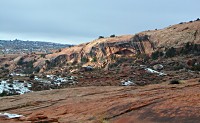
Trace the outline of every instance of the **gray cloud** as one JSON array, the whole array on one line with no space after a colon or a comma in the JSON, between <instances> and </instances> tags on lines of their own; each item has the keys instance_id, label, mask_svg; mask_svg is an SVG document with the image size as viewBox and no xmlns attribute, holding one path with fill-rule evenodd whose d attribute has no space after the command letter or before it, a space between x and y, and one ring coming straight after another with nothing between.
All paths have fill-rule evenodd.
<instances>
[{"instance_id":1,"label":"gray cloud","mask_svg":"<svg viewBox=\"0 0 200 123\"><path fill-rule=\"evenodd\" d=\"M15 37L21 39L29 38L27 40L35 39L42 40L49 40L57 42L70 43L78 44L79 43L89 41L101 35L110 36L108 35L115 34L119 35L122 34L131 34L146 30L158 28L162 28L171 24L178 23L182 21L188 21L197 18L199 14L198 10L200 2L199 0L185 0L184 2L181 0L168 0L166 1L154 0L149 1L143 0L86 0L82 1L78 0L0 0L0 39L5 38L9 39Z\"/></svg>"}]
</instances>

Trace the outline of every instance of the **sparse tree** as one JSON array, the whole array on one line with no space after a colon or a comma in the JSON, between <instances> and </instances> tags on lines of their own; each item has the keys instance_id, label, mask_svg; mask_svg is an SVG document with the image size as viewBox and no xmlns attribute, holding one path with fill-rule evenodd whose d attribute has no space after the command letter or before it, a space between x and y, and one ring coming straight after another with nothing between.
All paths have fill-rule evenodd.
<instances>
[{"instance_id":1,"label":"sparse tree","mask_svg":"<svg viewBox=\"0 0 200 123\"><path fill-rule=\"evenodd\" d=\"M166 52L165 56L168 57L174 57L176 54L176 49L174 47L170 47L172 48L169 48Z\"/></svg>"},{"instance_id":2,"label":"sparse tree","mask_svg":"<svg viewBox=\"0 0 200 123\"><path fill-rule=\"evenodd\" d=\"M109 37L113 38L111 37L116 37L114 34Z\"/></svg>"},{"instance_id":3,"label":"sparse tree","mask_svg":"<svg viewBox=\"0 0 200 123\"><path fill-rule=\"evenodd\" d=\"M99 36L98 40L99 39L101 39L105 37L103 36Z\"/></svg>"}]
</instances>

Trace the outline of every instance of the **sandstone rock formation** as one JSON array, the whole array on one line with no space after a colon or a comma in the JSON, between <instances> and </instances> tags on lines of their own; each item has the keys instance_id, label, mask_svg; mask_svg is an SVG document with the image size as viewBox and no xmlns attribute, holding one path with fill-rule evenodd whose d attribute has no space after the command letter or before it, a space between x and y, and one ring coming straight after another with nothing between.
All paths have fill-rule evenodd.
<instances>
[{"instance_id":1,"label":"sandstone rock formation","mask_svg":"<svg viewBox=\"0 0 200 123\"><path fill-rule=\"evenodd\" d=\"M144 87L119 87L114 86L94 87L69 88L67 89L55 90L39 92L35 92L23 95L17 96L6 97L0 98L0 113L7 113L23 115L24 117L14 119L0 118L0 122L4 123L29 122L39 123L44 122L66 123L70 122L77 123L83 122L84 123L101 123L105 122L118 123L153 123L157 122L168 123L198 123L200 120L200 102L199 104L200 96L200 83L198 82L199 78L197 79L193 79L183 82L183 84L175 85L171 85L167 83L146 86Z\"/></svg>"},{"instance_id":2,"label":"sandstone rock formation","mask_svg":"<svg viewBox=\"0 0 200 123\"><path fill-rule=\"evenodd\" d=\"M109 57L113 55L118 55L133 56L137 54L142 54L144 53L149 55L156 50L159 49L171 47L179 47L188 42L197 43L195 44L200 44L200 21L193 21L195 22L191 22L170 26L166 28L158 30L146 31L133 35L126 35L113 37L105 38L98 39L88 43L82 44L69 48L64 49L60 52L54 53L46 56L46 60L47 58L51 63L52 64L75 63L86 62L90 62L94 59L95 59L99 62L94 65L100 66L109 61ZM42 60L39 63L35 64L36 67L42 61L44 64L44 60ZM55 59L60 59L58 60Z\"/></svg>"},{"instance_id":3,"label":"sandstone rock formation","mask_svg":"<svg viewBox=\"0 0 200 123\"><path fill-rule=\"evenodd\" d=\"M176 47L174 48L180 47L184 44L188 42L198 44L200 44L200 21L197 21L178 24L176 25L170 26L166 28L158 30L145 31L134 35L126 35L111 37L97 39L93 41L68 48L63 49L52 54L45 55L45 57L39 57L33 54L21 56L9 62L10 65L9 70L13 70L18 68L17 63L22 57L24 64L29 62L33 63L33 67L41 72L48 70L54 67L59 67L64 66L69 64L73 64L80 63L85 64L85 66L90 65L94 67L104 67L108 66L111 61L113 56L118 56L118 57L122 56L133 57L139 54L145 54L149 56L151 55L151 53L157 50L164 50L170 47Z\"/></svg>"}]
</instances>

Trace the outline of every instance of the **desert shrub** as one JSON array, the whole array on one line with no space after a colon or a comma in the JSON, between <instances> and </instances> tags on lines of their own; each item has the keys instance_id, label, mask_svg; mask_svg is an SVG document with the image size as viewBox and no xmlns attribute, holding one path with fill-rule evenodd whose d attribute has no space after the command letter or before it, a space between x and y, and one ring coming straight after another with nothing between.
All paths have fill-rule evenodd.
<instances>
[{"instance_id":1,"label":"desert shrub","mask_svg":"<svg viewBox=\"0 0 200 123\"><path fill-rule=\"evenodd\" d=\"M34 68L28 68L24 69L23 75L24 74L32 74L34 72Z\"/></svg>"},{"instance_id":2,"label":"desert shrub","mask_svg":"<svg viewBox=\"0 0 200 123\"><path fill-rule=\"evenodd\" d=\"M40 67L37 67L33 70L37 73L40 71Z\"/></svg>"},{"instance_id":3,"label":"desert shrub","mask_svg":"<svg viewBox=\"0 0 200 123\"><path fill-rule=\"evenodd\" d=\"M98 40L99 39L101 39L105 37L103 36L99 36Z\"/></svg>"},{"instance_id":4,"label":"desert shrub","mask_svg":"<svg viewBox=\"0 0 200 123\"><path fill-rule=\"evenodd\" d=\"M7 96L8 96L8 92L3 90L3 91L0 95L0 97Z\"/></svg>"},{"instance_id":5,"label":"desert shrub","mask_svg":"<svg viewBox=\"0 0 200 123\"><path fill-rule=\"evenodd\" d=\"M50 62L49 60L45 60L45 62L47 65L51 63Z\"/></svg>"},{"instance_id":6,"label":"desert shrub","mask_svg":"<svg viewBox=\"0 0 200 123\"><path fill-rule=\"evenodd\" d=\"M113 35L110 35L110 37L115 37L114 33Z\"/></svg>"},{"instance_id":7,"label":"desert shrub","mask_svg":"<svg viewBox=\"0 0 200 123\"><path fill-rule=\"evenodd\" d=\"M179 70L184 68L185 67L181 64L178 65L173 67L174 70Z\"/></svg>"},{"instance_id":8,"label":"desert shrub","mask_svg":"<svg viewBox=\"0 0 200 123\"><path fill-rule=\"evenodd\" d=\"M14 93L10 93L4 90L2 91L4 92L0 93L0 97L6 96L17 95L17 93L13 92Z\"/></svg>"},{"instance_id":9,"label":"desert shrub","mask_svg":"<svg viewBox=\"0 0 200 123\"><path fill-rule=\"evenodd\" d=\"M165 56L168 57L174 57L176 54L176 49L174 47L170 47L172 48L169 48L166 52Z\"/></svg>"},{"instance_id":10,"label":"desert shrub","mask_svg":"<svg viewBox=\"0 0 200 123\"><path fill-rule=\"evenodd\" d=\"M152 59L155 60L159 58L159 51L156 51L152 53L151 56Z\"/></svg>"},{"instance_id":11,"label":"desert shrub","mask_svg":"<svg viewBox=\"0 0 200 123\"><path fill-rule=\"evenodd\" d=\"M86 57L82 57L81 60L82 63L84 63L88 62L88 58Z\"/></svg>"},{"instance_id":12,"label":"desert shrub","mask_svg":"<svg viewBox=\"0 0 200 123\"><path fill-rule=\"evenodd\" d=\"M26 67L29 68L33 68L33 65L34 61L29 61L31 62L27 62Z\"/></svg>"},{"instance_id":13,"label":"desert shrub","mask_svg":"<svg viewBox=\"0 0 200 123\"><path fill-rule=\"evenodd\" d=\"M33 80L35 76L36 75L32 74L28 77L32 80Z\"/></svg>"},{"instance_id":14,"label":"desert shrub","mask_svg":"<svg viewBox=\"0 0 200 123\"><path fill-rule=\"evenodd\" d=\"M40 57L45 58L46 56L46 54L41 54Z\"/></svg>"},{"instance_id":15,"label":"desert shrub","mask_svg":"<svg viewBox=\"0 0 200 123\"><path fill-rule=\"evenodd\" d=\"M9 64L6 64L3 66L8 67L9 67Z\"/></svg>"},{"instance_id":16,"label":"desert shrub","mask_svg":"<svg viewBox=\"0 0 200 123\"><path fill-rule=\"evenodd\" d=\"M117 59L116 55L112 54L111 54L110 58L112 59L110 60L116 60Z\"/></svg>"},{"instance_id":17,"label":"desert shrub","mask_svg":"<svg viewBox=\"0 0 200 123\"><path fill-rule=\"evenodd\" d=\"M162 51L156 51L151 54L151 58L154 60L158 59L158 58L163 56L164 55Z\"/></svg>"},{"instance_id":18,"label":"desert shrub","mask_svg":"<svg viewBox=\"0 0 200 123\"><path fill-rule=\"evenodd\" d=\"M181 84L179 80L172 80L171 79L170 84Z\"/></svg>"},{"instance_id":19,"label":"desert shrub","mask_svg":"<svg viewBox=\"0 0 200 123\"><path fill-rule=\"evenodd\" d=\"M97 62L97 57L93 57L92 60L92 62Z\"/></svg>"},{"instance_id":20,"label":"desert shrub","mask_svg":"<svg viewBox=\"0 0 200 123\"><path fill-rule=\"evenodd\" d=\"M184 48L183 46L180 52L180 54L184 54L182 55L188 54L195 53L193 54L198 54L200 50L200 45L191 43L189 42L187 42L184 46Z\"/></svg>"},{"instance_id":21,"label":"desert shrub","mask_svg":"<svg viewBox=\"0 0 200 123\"><path fill-rule=\"evenodd\" d=\"M178 24L183 24L185 22L181 22Z\"/></svg>"},{"instance_id":22,"label":"desert shrub","mask_svg":"<svg viewBox=\"0 0 200 123\"><path fill-rule=\"evenodd\" d=\"M187 54L191 51L193 46L192 45L194 44L189 44L191 43L187 42L183 49L183 53L182 51L183 54Z\"/></svg>"},{"instance_id":23,"label":"desert shrub","mask_svg":"<svg viewBox=\"0 0 200 123\"><path fill-rule=\"evenodd\" d=\"M200 71L200 64L192 66L191 70L196 71Z\"/></svg>"},{"instance_id":24,"label":"desert shrub","mask_svg":"<svg viewBox=\"0 0 200 123\"><path fill-rule=\"evenodd\" d=\"M109 68L115 68L120 64L116 62L111 64L110 63Z\"/></svg>"},{"instance_id":25,"label":"desert shrub","mask_svg":"<svg viewBox=\"0 0 200 123\"><path fill-rule=\"evenodd\" d=\"M196 21L200 21L200 19L198 17Z\"/></svg>"},{"instance_id":26,"label":"desert shrub","mask_svg":"<svg viewBox=\"0 0 200 123\"><path fill-rule=\"evenodd\" d=\"M23 62L24 64L22 57L17 63L17 65L23 65Z\"/></svg>"}]
</instances>

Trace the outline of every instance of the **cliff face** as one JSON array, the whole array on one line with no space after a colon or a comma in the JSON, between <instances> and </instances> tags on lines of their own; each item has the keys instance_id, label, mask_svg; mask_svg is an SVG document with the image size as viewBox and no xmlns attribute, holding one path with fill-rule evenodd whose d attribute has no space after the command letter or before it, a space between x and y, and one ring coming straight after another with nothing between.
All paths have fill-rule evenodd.
<instances>
[{"instance_id":1,"label":"cliff face","mask_svg":"<svg viewBox=\"0 0 200 123\"><path fill-rule=\"evenodd\" d=\"M140 53L144 53L148 55L149 55L156 50L160 48L177 47L179 47L188 42L196 43L199 44L200 42L200 21L193 21L195 22L184 23L171 26L168 27L160 30L146 31L133 35L125 35L121 36L113 37L98 39L88 43L82 44L69 48L64 49L60 52L52 54L46 56L46 59L50 61L53 64L73 63L88 62L95 60L93 59L97 60L99 65L105 63L109 60L109 56L113 55L133 56ZM60 59L56 61L55 59ZM34 65L37 66L37 64ZM43 62L44 64L44 59Z\"/></svg>"},{"instance_id":2,"label":"cliff face","mask_svg":"<svg viewBox=\"0 0 200 123\"><path fill-rule=\"evenodd\" d=\"M133 56L140 53L151 54L155 48L154 43L149 40L151 38L147 35L142 34L138 34L136 35L127 35L110 38L106 38L95 40L89 43L83 44L69 48L67 48L58 53L51 54L47 56L46 57L52 61L56 61L52 59L59 59L56 57L60 57L64 55L66 57L61 57L64 59L60 59L60 61L64 61L72 63L75 62L80 62L86 59L86 61L85 62L94 60L94 58L99 62L107 60L107 58L114 54L116 55L120 55Z\"/></svg>"}]
</instances>

